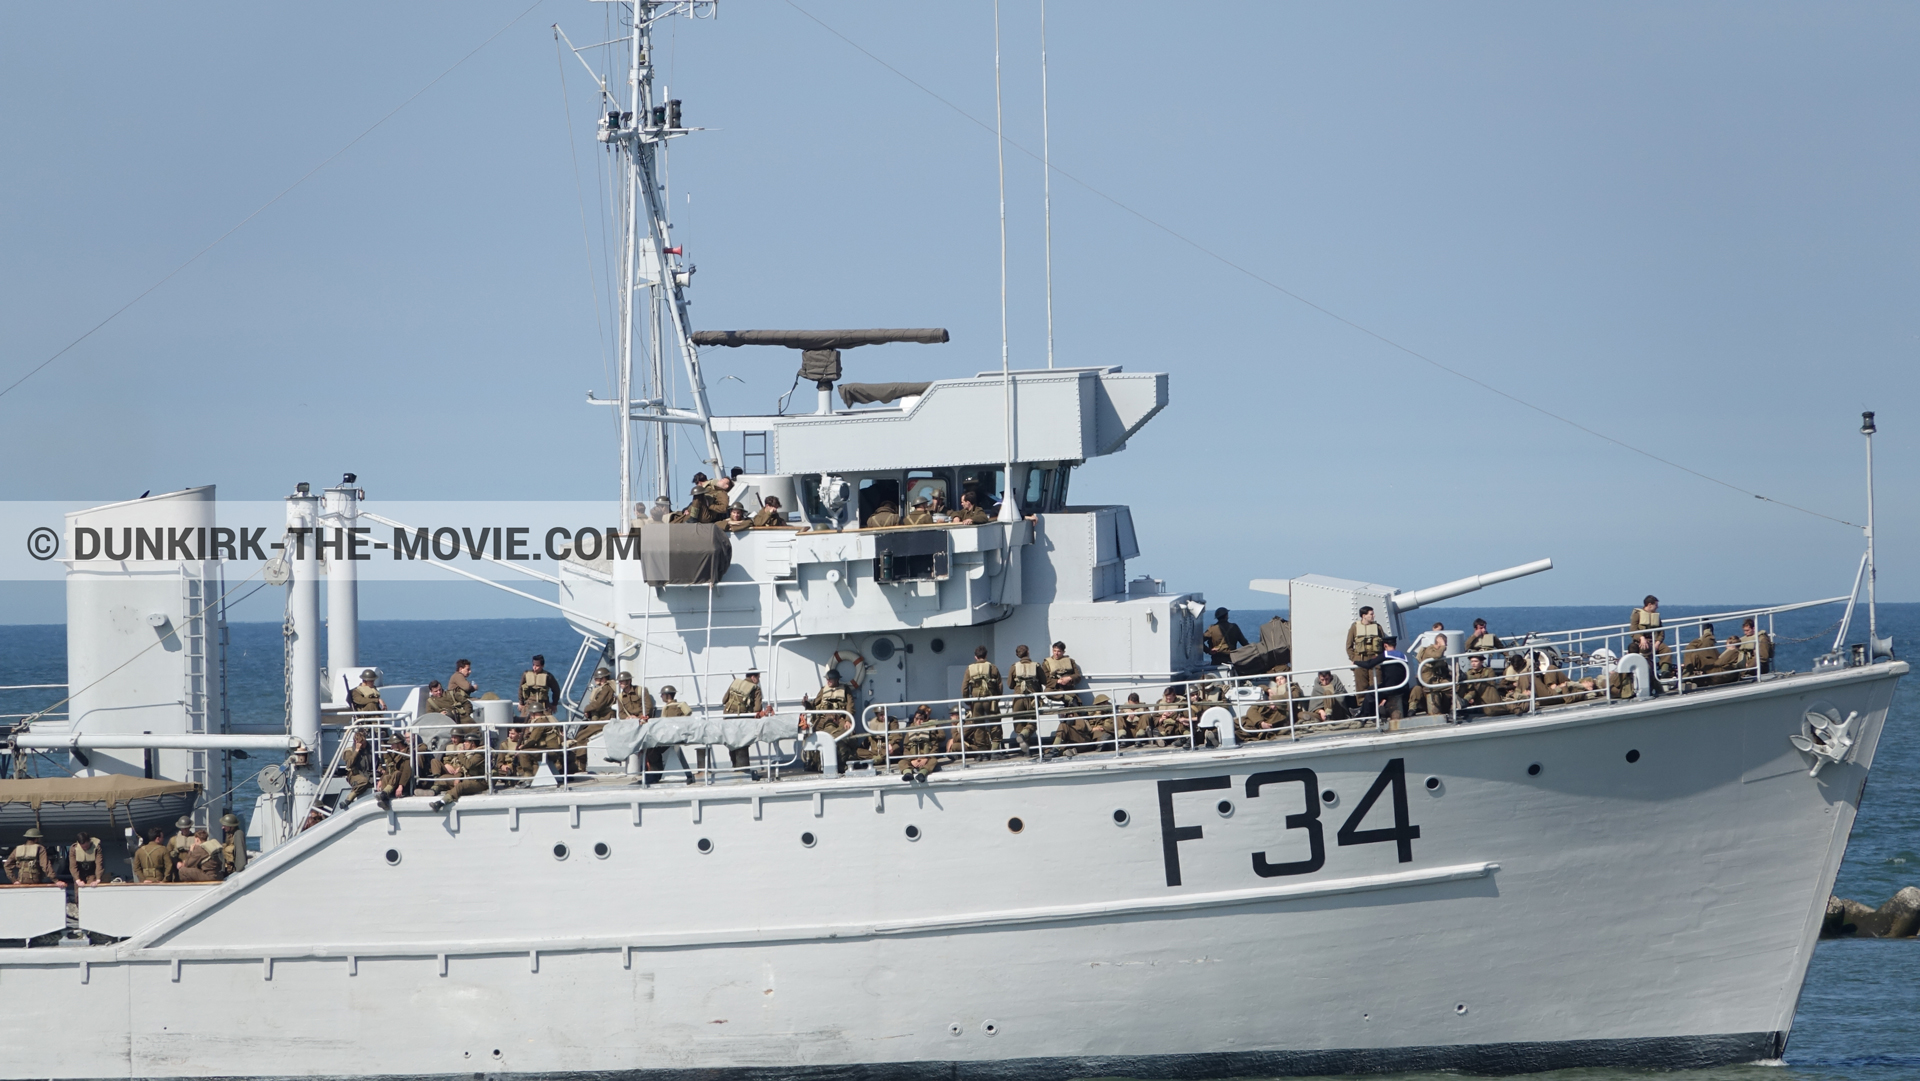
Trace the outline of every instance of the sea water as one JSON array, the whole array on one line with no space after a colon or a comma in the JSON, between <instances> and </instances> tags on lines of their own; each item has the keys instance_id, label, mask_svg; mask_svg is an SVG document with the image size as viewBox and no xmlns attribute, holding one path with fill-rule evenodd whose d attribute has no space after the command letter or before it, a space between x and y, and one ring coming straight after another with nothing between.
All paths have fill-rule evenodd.
<instances>
[{"instance_id":1,"label":"sea water","mask_svg":"<svg viewBox=\"0 0 1920 1081\"><path fill-rule=\"evenodd\" d=\"M1901 1081L1920 1078L1920 940L1842 940L1821 941L1809 969L1784 1063L1665 1074L1679 1081ZM479 689L512 699L531 654L544 653L548 668L564 675L574 662L580 639L560 619L472 621L367 621L360 628L362 662L381 668L385 683L404 686L448 679L457 659L470 659ZM1914 678L1900 684L1834 892L1876 906L1906 885L1920 885L1920 711ZM228 654L229 706L236 731L284 731L283 636L278 623L232 624ZM1417 630L1437 621L1463 629L1482 616L1503 639L1536 630L1600 626L1625 620L1627 605L1612 607L1437 607L1408 615L1408 626ZM65 680L65 634L62 626L0 626L0 686ZM1779 616L1777 668L1806 671L1813 657L1832 647L1838 605ZM1920 646L1920 604L1881 605L1880 631L1894 638L1897 653ZM250 778L267 760L235 761L236 790L222 803L248 814L256 791ZM0 715L30 712L59 699L60 691L0 692ZM1615 1081L1648 1075L1640 1071L1589 1069L1537 1075L1569 1081ZM1245 610L1233 617L1250 636L1274 612ZM1685 615L1729 610L1665 606L1662 611L1670 625ZM1851 641L1865 640L1865 610L1857 612ZM1429 1079L1455 1075L1421 1072L1395 1077ZM1738 627L1718 626L1722 639Z\"/></svg>"}]
</instances>

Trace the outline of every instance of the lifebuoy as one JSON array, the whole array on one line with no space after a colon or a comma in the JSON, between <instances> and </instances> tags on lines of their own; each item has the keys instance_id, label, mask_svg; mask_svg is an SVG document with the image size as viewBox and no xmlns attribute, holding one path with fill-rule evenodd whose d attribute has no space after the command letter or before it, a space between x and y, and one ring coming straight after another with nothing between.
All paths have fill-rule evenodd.
<instances>
[{"instance_id":1,"label":"lifebuoy","mask_svg":"<svg viewBox=\"0 0 1920 1081\"><path fill-rule=\"evenodd\" d=\"M840 663L850 661L854 666L854 673L849 681L851 688L857 690L864 681L865 675L871 671L871 667L862 655L853 651L835 651L832 656L830 665L836 669Z\"/></svg>"}]
</instances>

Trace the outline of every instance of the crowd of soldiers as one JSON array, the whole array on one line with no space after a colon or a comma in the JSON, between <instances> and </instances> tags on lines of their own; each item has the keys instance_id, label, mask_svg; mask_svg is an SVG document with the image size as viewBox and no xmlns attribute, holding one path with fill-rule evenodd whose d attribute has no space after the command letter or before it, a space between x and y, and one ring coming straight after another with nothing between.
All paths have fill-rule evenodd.
<instances>
[{"instance_id":1,"label":"crowd of soldiers","mask_svg":"<svg viewBox=\"0 0 1920 1081\"><path fill-rule=\"evenodd\" d=\"M214 841L205 827L195 827L191 818L180 816L170 837L164 829L154 829L147 841L134 852L131 863L133 881L141 883L220 881L245 869L248 859L245 831L238 816L230 812L221 817L222 838ZM100 838L81 830L62 856L45 843L43 831L36 827L26 830L24 841L10 852L4 863L8 883L19 885L48 884L63 880L78 885L99 885L106 881L106 856ZM64 863L66 874L58 874L56 868Z\"/></svg>"},{"instance_id":2,"label":"crowd of soldiers","mask_svg":"<svg viewBox=\"0 0 1920 1081\"><path fill-rule=\"evenodd\" d=\"M787 509L776 495L763 496L759 511L750 512L745 506L734 502L734 488L743 470L736 466L730 476L710 478L704 473L694 474L688 506L676 511L664 494L650 505L642 504L635 508L640 521L723 525L729 532L773 528L796 528L804 532L812 526L791 526ZM880 502L860 524L865 528L951 524L981 524L994 521L997 509L991 498L979 492L977 482L972 480L959 496L958 507L948 505L946 494L936 490L914 500L904 514L897 503L889 498Z\"/></svg>"}]
</instances>

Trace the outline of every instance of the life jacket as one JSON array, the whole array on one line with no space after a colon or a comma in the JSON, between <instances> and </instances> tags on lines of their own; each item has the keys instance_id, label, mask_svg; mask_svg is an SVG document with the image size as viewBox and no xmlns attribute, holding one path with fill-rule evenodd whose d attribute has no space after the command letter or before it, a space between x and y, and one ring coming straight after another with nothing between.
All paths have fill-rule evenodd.
<instances>
[{"instance_id":1,"label":"life jacket","mask_svg":"<svg viewBox=\"0 0 1920 1081\"><path fill-rule=\"evenodd\" d=\"M44 848L40 845L32 842L25 842L15 848L10 855L7 862L14 865L13 872L17 884L40 884L45 880L39 861Z\"/></svg>"},{"instance_id":2,"label":"life jacket","mask_svg":"<svg viewBox=\"0 0 1920 1081\"><path fill-rule=\"evenodd\" d=\"M967 668L963 690L966 697L980 698L989 697L998 693L998 674L990 662L980 661L972 664Z\"/></svg>"},{"instance_id":3,"label":"life jacket","mask_svg":"<svg viewBox=\"0 0 1920 1081\"><path fill-rule=\"evenodd\" d=\"M1635 630L1645 629L1649 630L1661 628L1661 618L1657 612L1649 613L1643 607L1632 610L1629 623L1630 629Z\"/></svg>"},{"instance_id":4,"label":"life jacket","mask_svg":"<svg viewBox=\"0 0 1920 1081\"><path fill-rule=\"evenodd\" d=\"M1015 691L1021 693L1033 693L1041 688L1040 670L1037 664L1028 659L1018 661L1012 666L1011 673L1012 685Z\"/></svg>"},{"instance_id":5,"label":"life jacket","mask_svg":"<svg viewBox=\"0 0 1920 1081\"><path fill-rule=\"evenodd\" d=\"M845 688L837 687L829 687L821 690L814 702L814 709L819 710L840 710L850 712L852 704L850 694Z\"/></svg>"},{"instance_id":6,"label":"life jacket","mask_svg":"<svg viewBox=\"0 0 1920 1081\"><path fill-rule=\"evenodd\" d=\"M547 691L552 685L551 673L544 671L536 672L528 669L523 675L520 685L520 699L522 703L537 699L545 701L548 697Z\"/></svg>"},{"instance_id":7,"label":"life jacket","mask_svg":"<svg viewBox=\"0 0 1920 1081\"><path fill-rule=\"evenodd\" d=\"M723 714L743 714L755 711L753 700L758 689L757 685L744 678L734 679L729 686L723 700Z\"/></svg>"},{"instance_id":8,"label":"life jacket","mask_svg":"<svg viewBox=\"0 0 1920 1081\"><path fill-rule=\"evenodd\" d=\"M1353 626L1355 651L1364 659L1381 656L1383 650L1381 625L1377 622L1371 623L1355 622Z\"/></svg>"}]
</instances>

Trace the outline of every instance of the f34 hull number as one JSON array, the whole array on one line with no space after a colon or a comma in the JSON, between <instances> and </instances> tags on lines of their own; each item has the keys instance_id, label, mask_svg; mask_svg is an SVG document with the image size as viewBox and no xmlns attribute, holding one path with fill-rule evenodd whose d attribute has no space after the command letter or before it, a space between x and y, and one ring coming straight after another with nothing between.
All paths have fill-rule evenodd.
<instances>
[{"instance_id":1,"label":"f34 hull number","mask_svg":"<svg viewBox=\"0 0 1920 1081\"><path fill-rule=\"evenodd\" d=\"M1264 789L1283 799L1300 796L1303 810L1285 815L1285 830L1305 830L1308 847L1307 859L1275 863L1268 860L1265 850L1251 853L1252 871L1261 878L1315 873L1325 865L1326 849L1319 783L1313 769L1298 768L1254 773L1243 782L1247 799L1260 798ZM1412 841L1420 837L1420 827L1410 823L1404 758L1390 759L1361 800L1334 835L1337 847L1391 842L1396 845L1398 862L1412 862ZM1180 842L1200 839L1204 834L1200 825L1181 825L1176 822L1173 799L1176 794L1229 789L1233 786L1230 775L1159 781L1158 798L1167 886L1176 887L1182 884L1179 851ZM1390 827L1362 828L1362 824L1383 795L1390 794L1393 823Z\"/></svg>"}]
</instances>

